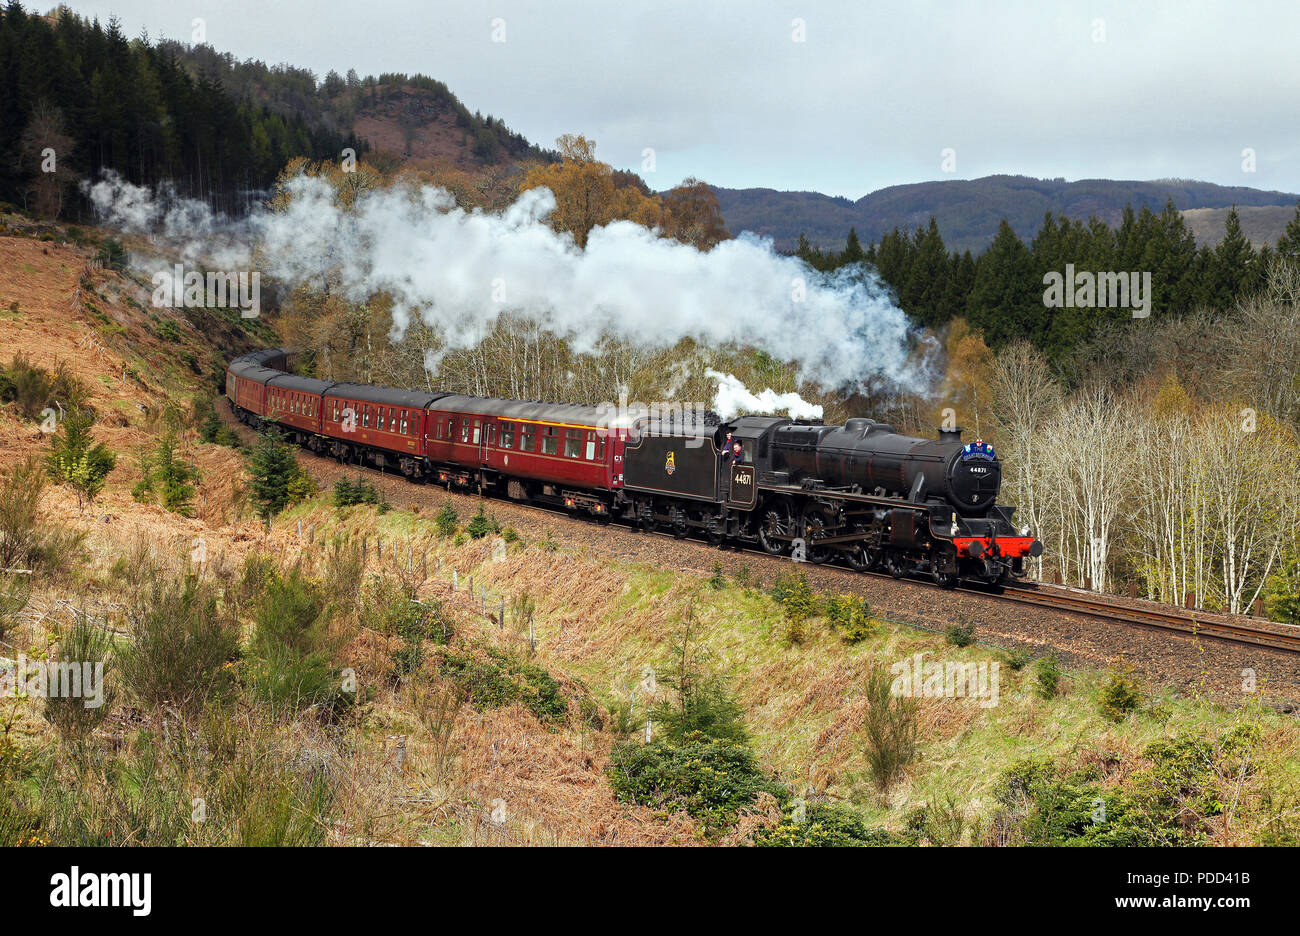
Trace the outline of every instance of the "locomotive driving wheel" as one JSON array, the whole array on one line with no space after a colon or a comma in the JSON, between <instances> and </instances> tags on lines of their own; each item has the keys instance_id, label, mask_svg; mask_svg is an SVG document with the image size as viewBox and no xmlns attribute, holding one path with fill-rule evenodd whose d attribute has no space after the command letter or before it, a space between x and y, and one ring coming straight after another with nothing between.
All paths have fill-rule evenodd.
<instances>
[{"instance_id":1,"label":"locomotive driving wheel","mask_svg":"<svg viewBox=\"0 0 1300 936\"><path fill-rule=\"evenodd\" d=\"M794 525L793 512L788 498L781 497L770 501L764 508L761 515L758 533L760 544L765 551L773 555L780 555L789 551L791 544L789 540L777 539L777 537L793 535Z\"/></svg>"},{"instance_id":2,"label":"locomotive driving wheel","mask_svg":"<svg viewBox=\"0 0 1300 936\"><path fill-rule=\"evenodd\" d=\"M801 520L801 534L808 541L826 535L829 528L834 526L834 517L828 514L828 509L812 500L803 509ZM833 555L833 549L828 546L812 546L809 541L805 548L805 559L815 564L825 563Z\"/></svg>"},{"instance_id":3,"label":"locomotive driving wheel","mask_svg":"<svg viewBox=\"0 0 1300 936\"><path fill-rule=\"evenodd\" d=\"M859 572L867 572L879 564L881 557L879 549L870 546L864 543L859 543L845 553L845 557L850 567Z\"/></svg>"},{"instance_id":4,"label":"locomotive driving wheel","mask_svg":"<svg viewBox=\"0 0 1300 936\"><path fill-rule=\"evenodd\" d=\"M891 550L887 552L884 558L884 562L885 570L893 577L897 579L903 578L908 573L908 565L904 557L899 553Z\"/></svg>"}]
</instances>

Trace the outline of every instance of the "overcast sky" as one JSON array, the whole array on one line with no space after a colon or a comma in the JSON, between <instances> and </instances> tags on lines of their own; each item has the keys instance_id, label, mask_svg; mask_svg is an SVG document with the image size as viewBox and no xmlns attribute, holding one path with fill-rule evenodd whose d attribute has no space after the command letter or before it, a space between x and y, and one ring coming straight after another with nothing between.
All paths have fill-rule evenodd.
<instances>
[{"instance_id":1,"label":"overcast sky","mask_svg":"<svg viewBox=\"0 0 1300 936\"><path fill-rule=\"evenodd\" d=\"M127 34L191 40L194 19L203 19L209 44L240 57L309 67L321 78L329 71L424 73L445 81L470 109L497 116L533 141L549 145L562 132L580 132L597 141L600 159L642 172L643 150L654 150L655 171L641 173L656 190L693 175L722 186L822 191L855 199L885 185L1012 172L1040 177L1147 179L1179 177L1300 193L1300 71L1294 42L1300 34L1300 2L1104 2L895 1L787 2L500 0L263 0L73 0L71 8L104 21L116 14ZM1254 151L1254 172L1242 170L1247 148Z\"/></svg>"}]
</instances>

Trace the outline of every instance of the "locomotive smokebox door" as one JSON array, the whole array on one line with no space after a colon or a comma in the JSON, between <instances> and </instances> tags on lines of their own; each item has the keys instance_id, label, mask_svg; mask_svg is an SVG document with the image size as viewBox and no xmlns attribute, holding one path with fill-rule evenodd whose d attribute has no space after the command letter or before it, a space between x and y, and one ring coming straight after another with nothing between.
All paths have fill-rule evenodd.
<instances>
[{"instance_id":1,"label":"locomotive smokebox door","mask_svg":"<svg viewBox=\"0 0 1300 936\"><path fill-rule=\"evenodd\" d=\"M752 509L756 501L755 471L752 465L740 464L732 464L730 471L730 483L728 501L729 505L746 509Z\"/></svg>"}]
</instances>

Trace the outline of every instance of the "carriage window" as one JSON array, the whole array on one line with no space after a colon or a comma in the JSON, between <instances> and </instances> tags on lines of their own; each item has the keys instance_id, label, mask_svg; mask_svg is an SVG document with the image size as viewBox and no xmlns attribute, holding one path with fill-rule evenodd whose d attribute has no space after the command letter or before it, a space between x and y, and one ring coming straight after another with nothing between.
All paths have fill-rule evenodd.
<instances>
[{"instance_id":1,"label":"carriage window","mask_svg":"<svg viewBox=\"0 0 1300 936\"><path fill-rule=\"evenodd\" d=\"M536 424L526 423L521 425L521 438L519 447L521 451L530 452L534 452L536 448Z\"/></svg>"},{"instance_id":2,"label":"carriage window","mask_svg":"<svg viewBox=\"0 0 1300 936\"><path fill-rule=\"evenodd\" d=\"M583 440L583 434L582 430L574 429L566 429L565 434L565 448L564 453L566 457L577 458L582 456Z\"/></svg>"},{"instance_id":3,"label":"carriage window","mask_svg":"<svg viewBox=\"0 0 1300 936\"><path fill-rule=\"evenodd\" d=\"M368 428L370 427L370 420L371 410L369 406L363 406L362 423L363 427Z\"/></svg>"},{"instance_id":4,"label":"carriage window","mask_svg":"<svg viewBox=\"0 0 1300 936\"><path fill-rule=\"evenodd\" d=\"M411 434L408 431L408 415L407 411L402 411L401 416L400 430L403 435Z\"/></svg>"},{"instance_id":5,"label":"carriage window","mask_svg":"<svg viewBox=\"0 0 1300 936\"><path fill-rule=\"evenodd\" d=\"M378 411L377 416L377 429L382 430L386 429L386 413L385 409L381 407Z\"/></svg>"},{"instance_id":6,"label":"carriage window","mask_svg":"<svg viewBox=\"0 0 1300 936\"><path fill-rule=\"evenodd\" d=\"M587 439L585 459L592 460L596 457L596 451L597 445L594 432L587 432Z\"/></svg>"},{"instance_id":7,"label":"carriage window","mask_svg":"<svg viewBox=\"0 0 1300 936\"><path fill-rule=\"evenodd\" d=\"M478 444L480 440L480 421L475 419L473 426L472 440L474 444Z\"/></svg>"},{"instance_id":8,"label":"carriage window","mask_svg":"<svg viewBox=\"0 0 1300 936\"><path fill-rule=\"evenodd\" d=\"M542 434L542 454L553 455L557 454L558 444L557 431L555 426L544 426Z\"/></svg>"},{"instance_id":9,"label":"carriage window","mask_svg":"<svg viewBox=\"0 0 1300 936\"><path fill-rule=\"evenodd\" d=\"M504 422L501 424L500 439L500 446L504 449L510 449L514 447L514 423Z\"/></svg>"}]
</instances>

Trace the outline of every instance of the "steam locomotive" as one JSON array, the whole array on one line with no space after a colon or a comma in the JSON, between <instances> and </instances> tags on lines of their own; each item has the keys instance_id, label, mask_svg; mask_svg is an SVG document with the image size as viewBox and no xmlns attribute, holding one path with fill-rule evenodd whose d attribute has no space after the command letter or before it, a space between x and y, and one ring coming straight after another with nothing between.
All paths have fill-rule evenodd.
<instances>
[{"instance_id":1,"label":"steam locomotive","mask_svg":"<svg viewBox=\"0 0 1300 936\"><path fill-rule=\"evenodd\" d=\"M682 413L628 413L601 407L497 399L326 381L286 373L286 350L268 349L237 357L227 368L225 392L239 420L255 428L276 427L293 442L344 461L399 472L411 480L556 507L607 522L617 517L647 530L663 529L680 538L697 534L711 543L754 544L769 553L818 564L838 560L859 571L881 569L897 577L921 574L948 588L967 578L995 585L1025 574L1025 558L1042 554L1042 544L1011 521L1015 508L996 503L1002 474L994 448L981 440L963 443L960 429L941 430L936 441L908 437L868 418L854 418L839 426L776 417L682 418Z\"/></svg>"}]
</instances>

